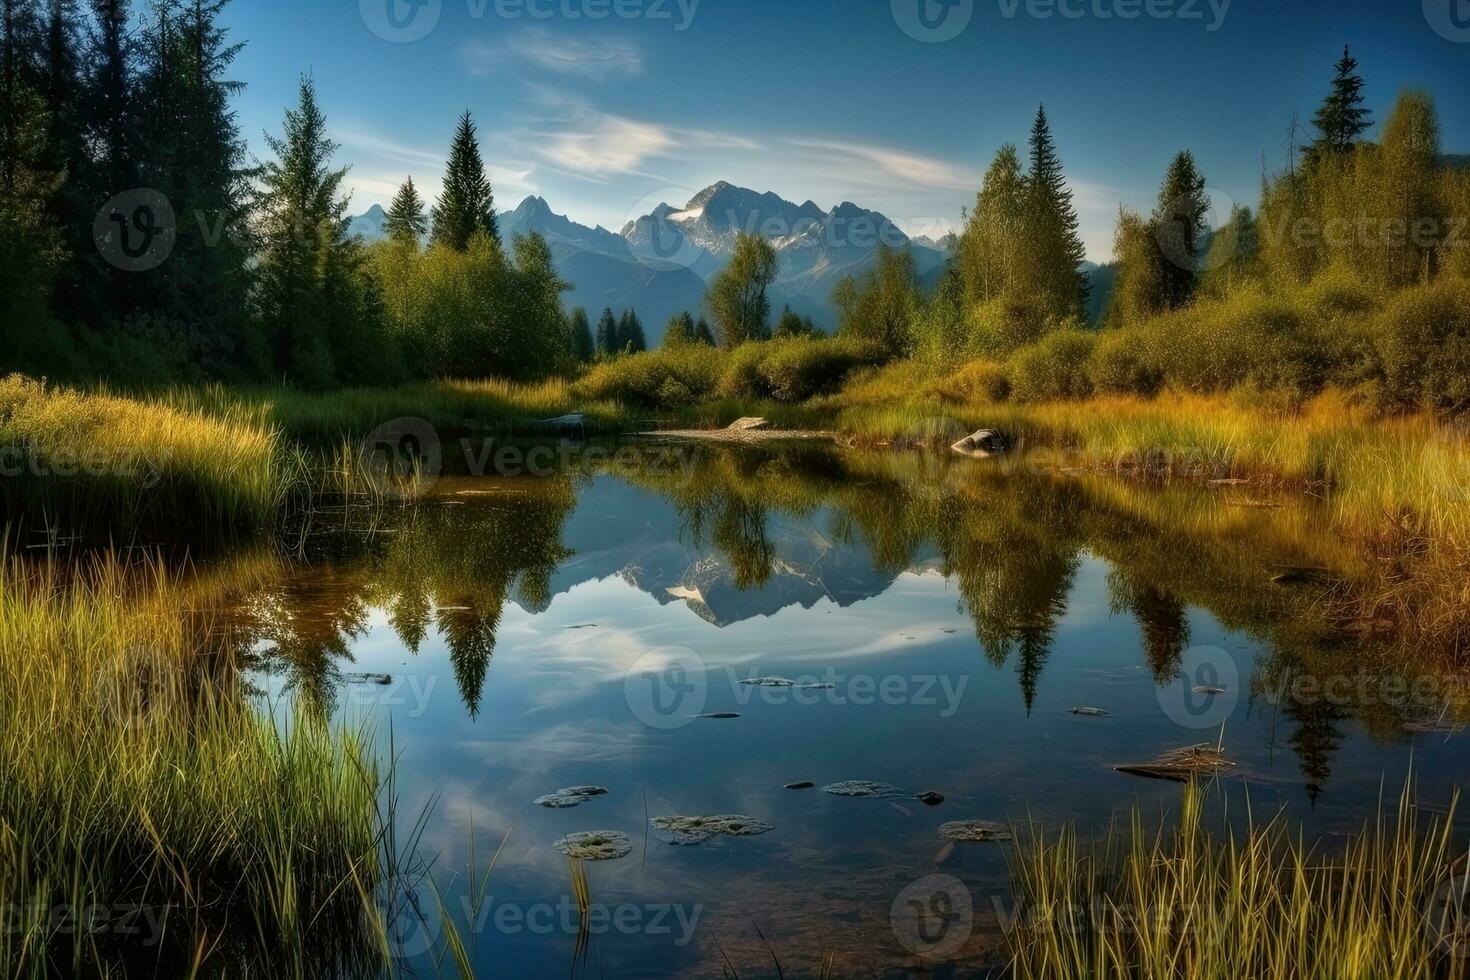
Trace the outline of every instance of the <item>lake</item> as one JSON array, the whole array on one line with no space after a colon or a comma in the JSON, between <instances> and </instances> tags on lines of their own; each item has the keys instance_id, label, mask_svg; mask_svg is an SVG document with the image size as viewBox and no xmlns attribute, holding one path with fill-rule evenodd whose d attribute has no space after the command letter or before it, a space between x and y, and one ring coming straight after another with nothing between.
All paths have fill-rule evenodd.
<instances>
[{"instance_id":1,"label":"lake","mask_svg":"<svg viewBox=\"0 0 1470 980\"><path fill-rule=\"evenodd\" d=\"M941 825L972 819L1043 833L1070 820L1098 835L1136 803L1166 820L1181 784L1116 771L1188 745L1220 746L1233 764L1215 791L1218 821L1277 811L1328 841L1361 825L1414 769L1425 804L1446 804L1465 771L1456 682L1390 662L1340 628L1332 598L1360 560L1332 534L1326 504L1260 495L1246 486L1148 483L1082 473L1038 474L993 461L803 445L736 448L690 443L585 450L537 475L442 479L411 507L321 512L286 545L201 560L198 576L239 583L223 602L258 704L290 725L293 710L369 727L383 758L393 757L399 847L416 855L383 898L405 966L432 974L450 919L479 975L699 976L968 974L1006 962L1002 927L1017 911L1007 885L1008 842L950 842ZM599 831L626 856L585 862L591 908L584 926L559 839ZM739 817L675 842L648 818L717 815ZM823 788L857 779L885 785L866 797ZM537 798L582 785L591 791L548 807Z\"/></svg>"}]
</instances>

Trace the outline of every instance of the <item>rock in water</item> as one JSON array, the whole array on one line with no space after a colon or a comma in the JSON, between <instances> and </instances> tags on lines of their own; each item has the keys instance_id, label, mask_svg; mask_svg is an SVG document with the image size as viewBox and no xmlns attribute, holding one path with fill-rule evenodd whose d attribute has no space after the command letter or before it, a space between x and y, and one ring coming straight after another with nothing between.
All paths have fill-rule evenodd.
<instances>
[{"instance_id":1,"label":"rock in water","mask_svg":"<svg viewBox=\"0 0 1470 980\"><path fill-rule=\"evenodd\" d=\"M915 799L929 806L936 806L942 804L946 798L942 794L932 791L926 791L917 795Z\"/></svg>"},{"instance_id":2,"label":"rock in water","mask_svg":"<svg viewBox=\"0 0 1470 980\"><path fill-rule=\"evenodd\" d=\"M768 419L761 417L742 417L729 424L728 429L735 431L758 431L770 429L772 425Z\"/></svg>"},{"instance_id":3,"label":"rock in water","mask_svg":"<svg viewBox=\"0 0 1470 980\"><path fill-rule=\"evenodd\" d=\"M784 788L791 790L799 790L813 788L815 784L811 781L798 781L786 784Z\"/></svg>"},{"instance_id":4,"label":"rock in water","mask_svg":"<svg viewBox=\"0 0 1470 980\"><path fill-rule=\"evenodd\" d=\"M1009 447L1009 441L1003 434L991 429L980 429L950 446L953 452L980 458L987 458L1005 453Z\"/></svg>"},{"instance_id":5,"label":"rock in water","mask_svg":"<svg viewBox=\"0 0 1470 980\"><path fill-rule=\"evenodd\" d=\"M1070 713L1077 715L1093 717L1100 717L1107 716L1111 713L1104 709L1093 707L1087 707L1076 707L1070 709Z\"/></svg>"},{"instance_id":6,"label":"rock in water","mask_svg":"<svg viewBox=\"0 0 1470 980\"><path fill-rule=\"evenodd\" d=\"M591 861L610 860L624 857L631 853L632 845L628 836L622 833L613 831L574 832L556 841L553 846L562 853L570 857Z\"/></svg>"},{"instance_id":7,"label":"rock in water","mask_svg":"<svg viewBox=\"0 0 1470 980\"><path fill-rule=\"evenodd\" d=\"M960 842L984 842L1007 841L1012 840L1012 834L1006 825L994 822L975 820L962 820L945 823L939 829L940 835L948 840Z\"/></svg>"}]
</instances>

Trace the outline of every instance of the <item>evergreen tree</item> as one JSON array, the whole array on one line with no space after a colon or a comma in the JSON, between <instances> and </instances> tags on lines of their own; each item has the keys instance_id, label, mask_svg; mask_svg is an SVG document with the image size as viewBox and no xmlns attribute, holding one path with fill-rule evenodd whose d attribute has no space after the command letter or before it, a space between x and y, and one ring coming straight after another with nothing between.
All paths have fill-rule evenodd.
<instances>
[{"instance_id":1,"label":"evergreen tree","mask_svg":"<svg viewBox=\"0 0 1470 980\"><path fill-rule=\"evenodd\" d=\"M578 306L571 315L570 334L572 355L576 362L585 364L594 360L597 351L586 309Z\"/></svg>"},{"instance_id":2,"label":"evergreen tree","mask_svg":"<svg viewBox=\"0 0 1470 980\"><path fill-rule=\"evenodd\" d=\"M462 116L451 146L442 195L433 211L433 244L464 252L475 233L484 232L498 243L499 236L492 191L485 169L471 115L467 110Z\"/></svg>"},{"instance_id":3,"label":"evergreen tree","mask_svg":"<svg viewBox=\"0 0 1470 980\"><path fill-rule=\"evenodd\" d=\"M393 200L384 225L384 229L390 239L396 242L418 244L429 229L423 202L410 175L401 186Z\"/></svg>"},{"instance_id":4,"label":"evergreen tree","mask_svg":"<svg viewBox=\"0 0 1470 980\"><path fill-rule=\"evenodd\" d=\"M799 315L792 311L789 304L786 304L773 332L775 337L786 338L805 336L815 332L814 327L810 323L809 318L805 320Z\"/></svg>"},{"instance_id":5,"label":"evergreen tree","mask_svg":"<svg viewBox=\"0 0 1470 980\"><path fill-rule=\"evenodd\" d=\"M696 323L694 338L696 342L712 347L716 345L716 340L712 331L706 319L701 316Z\"/></svg>"},{"instance_id":6,"label":"evergreen tree","mask_svg":"<svg viewBox=\"0 0 1470 980\"><path fill-rule=\"evenodd\" d=\"M1087 256L1078 232L1079 222L1043 106L1038 109L1030 139L1030 167L1026 182L1025 244L1018 276L1028 285L1026 290L1043 302L1043 313L1058 317L1081 316L1086 307L1087 277L1079 268Z\"/></svg>"},{"instance_id":7,"label":"evergreen tree","mask_svg":"<svg viewBox=\"0 0 1470 980\"><path fill-rule=\"evenodd\" d=\"M696 329L694 321L688 310L671 317L667 325L662 343L663 347L677 347L686 346L696 342L695 333Z\"/></svg>"},{"instance_id":8,"label":"evergreen tree","mask_svg":"<svg viewBox=\"0 0 1470 980\"><path fill-rule=\"evenodd\" d=\"M604 356L612 356L620 352L618 324L611 308L605 308L600 318L596 332L596 348L599 355Z\"/></svg>"},{"instance_id":9,"label":"evergreen tree","mask_svg":"<svg viewBox=\"0 0 1470 980\"><path fill-rule=\"evenodd\" d=\"M1197 285L1201 252L1208 229L1205 222L1211 204L1205 194L1206 180L1199 172L1190 151L1181 151L1171 162L1160 190L1158 204L1152 216L1152 225L1156 244L1164 260L1161 265L1163 309L1174 309L1184 306L1191 300Z\"/></svg>"},{"instance_id":10,"label":"evergreen tree","mask_svg":"<svg viewBox=\"0 0 1470 980\"><path fill-rule=\"evenodd\" d=\"M619 352L636 353L647 351L646 336L640 320L635 310L629 308L624 311L618 327L618 348Z\"/></svg>"},{"instance_id":11,"label":"evergreen tree","mask_svg":"<svg viewBox=\"0 0 1470 980\"><path fill-rule=\"evenodd\" d=\"M717 326L721 345L729 349L750 340L766 339L770 305L767 291L777 276L778 264L774 250L768 241L757 235L741 232L737 239L731 261L711 282L706 301Z\"/></svg>"},{"instance_id":12,"label":"evergreen tree","mask_svg":"<svg viewBox=\"0 0 1470 980\"><path fill-rule=\"evenodd\" d=\"M1331 93L1327 96L1314 117L1314 126L1318 134L1306 150L1309 163L1330 154L1349 153L1358 139L1371 125L1371 112L1364 105L1364 79L1357 73L1358 63L1350 54L1349 48L1345 45L1342 56L1336 64Z\"/></svg>"},{"instance_id":13,"label":"evergreen tree","mask_svg":"<svg viewBox=\"0 0 1470 980\"><path fill-rule=\"evenodd\" d=\"M139 86L146 136L145 183L168 199L177 219L169 260L139 280L147 291L149 312L189 339L198 362L212 375L237 373L249 356L262 353L250 337L246 312L251 288L248 208L251 170L245 164L246 148L229 101L243 86L224 77L243 46L230 43L218 22L229 0L160 0L154 7L155 19L143 36L144 56Z\"/></svg>"},{"instance_id":14,"label":"evergreen tree","mask_svg":"<svg viewBox=\"0 0 1470 980\"><path fill-rule=\"evenodd\" d=\"M284 135L265 137L276 158L262 167L258 216L261 236L259 304L271 366L276 376L289 376L309 386L326 386L337 379L333 347L353 347L334 351L340 357L350 357L362 349L358 345L334 345L340 327L352 328L359 311L349 284L356 271L357 247L346 233L348 199L339 196L346 169L333 169L330 162L338 147L329 137L310 76L300 82L298 107L285 113Z\"/></svg>"}]
</instances>

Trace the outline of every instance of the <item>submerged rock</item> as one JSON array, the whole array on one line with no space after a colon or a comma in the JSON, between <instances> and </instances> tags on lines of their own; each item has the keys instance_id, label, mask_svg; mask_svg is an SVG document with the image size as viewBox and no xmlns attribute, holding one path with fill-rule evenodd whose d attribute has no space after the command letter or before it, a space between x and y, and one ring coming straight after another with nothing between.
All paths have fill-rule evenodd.
<instances>
[{"instance_id":1,"label":"submerged rock","mask_svg":"<svg viewBox=\"0 0 1470 980\"><path fill-rule=\"evenodd\" d=\"M929 806L936 806L942 804L946 798L941 794L934 791L925 791L917 795L915 799Z\"/></svg>"},{"instance_id":2,"label":"submerged rock","mask_svg":"<svg viewBox=\"0 0 1470 980\"><path fill-rule=\"evenodd\" d=\"M813 788L815 784L811 781L798 781L786 784L784 788L791 790L799 790Z\"/></svg>"},{"instance_id":3,"label":"submerged rock","mask_svg":"<svg viewBox=\"0 0 1470 980\"><path fill-rule=\"evenodd\" d=\"M1009 447L1009 440L1000 432L990 429L981 429L953 444L951 448L954 452L979 458L987 458L1005 453Z\"/></svg>"},{"instance_id":4,"label":"submerged rock","mask_svg":"<svg viewBox=\"0 0 1470 980\"><path fill-rule=\"evenodd\" d=\"M1192 688L1192 692L1198 694L1216 695L1226 693L1226 689L1215 685L1200 685Z\"/></svg>"},{"instance_id":5,"label":"submerged rock","mask_svg":"<svg viewBox=\"0 0 1470 980\"><path fill-rule=\"evenodd\" d=\"M392 685L392 675L384 673L347 673L342 675L342 680L347 683L368 684L382 686Z\"/></svg>"},{"instance_id":6,"label":"submerged rock","mask_svg":"<svg viewBox=\"0 0 1470 980\"><path fill-rule=\"evenodd\" d=\"M760 835L773 830L773 825L749 816L734 814L706 816L660 816L649 820L656 836L667 843L684 846L701 844L713 837L722 835L739 837Z\"/></svg>"},{"instance_id":7,"label":"submerged rock","mask_svg":"<svg viewBox=\"0 0 1470 980\"><path fill-rule=\"evenodd\" d=\"M742 679L738 682L742 685L768 687L790 687L795 686L795 681L789 679L778 677L759 677L755 678Z\"/></svg>"},{"instance_id":8,"label":"submerged rock","mask_svg":"<svg viewBox=\"0 0 1470 980\"><path fill-rule=\"evenodd\" d=\"M822 792L840 796L860 798L883 799L903 798L910 795L890 784L866 780L845 780L822 786Z\"/></svg>"},{"instance_id":9,"label":"submerged rock","mask_svg":"<svg viewBox=\"0 0 1470 980\"><path fill-rule=\"evenodd\" d=\"M1110 712L1104 709L1084 706L1070 709L1070 713L1083 716L1096 717L1109 716Z\"/></svg>"},{"instance_id":10,"label":"submerged rock","mask_svg":"<svg viewBox=\"0 0 1470 980\"><path fill-rule=\"evenodd\" d=\"M559 851L569 857L592 861L619 859L626 856L632 851L632 843L627 835L616 831L574 832L556 841L553 846Z\"/></svg>"},{"instance_id":11,"label":"submerged rock","mask_svg":"<svg viewBox=\"0 0 1470 980\"><path fill-rule=\"evenodd\" d=\"M577 806L596 796L605 795L609 792L606 788L595 786L574 786L558 789L553 793L540 796L533 801L534 804L550 808L569 808Z\"/></svg>"},{"instance_id":12,"label":"submerged rock","mask_svg":"<svg viewBox=\"0 0 1470 980\"><path fill-rule=\"evenodd\" d=\"M1209 776L1224 775L1236 768L1236 764L1225 757L1223 751L1216 745L1206 743L1170 750L1151 762L1116 766L1114 771L1137 776L1185 783L1194 776Z\"/></svg>"},{"instance_id":13,"label":"submerged rock","mask_svg":"<svg viewBox=\"0 0 1470 980\"><path fill-rule=\"evenodd\" d=\"M694 717L708 719L734 719L742 716L737 712L714 712L697 715Z\"/></svg>"},{"instance_id":14,"label":"submerged rock","mask_svg":"<svg viewBox=\"0 0 1470 980\"><path fill-rule=\"evenodd\" d=\"M985 842L1008 841L1012 840L1012 833L1006 825L994 822L977 820L962 820L945 823L939 829L940 835L948 840L958 842Z\"/></svg>"}]
</instances>

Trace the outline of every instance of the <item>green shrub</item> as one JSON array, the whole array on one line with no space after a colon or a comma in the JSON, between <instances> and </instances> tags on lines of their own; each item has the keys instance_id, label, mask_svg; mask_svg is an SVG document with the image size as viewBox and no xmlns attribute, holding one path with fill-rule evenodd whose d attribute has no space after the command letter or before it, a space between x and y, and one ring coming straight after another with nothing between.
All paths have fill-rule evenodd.
<instances>
[{"instance_id":1,"label":"green shrub","mask_svg":"<svg viewBox=\"0 0 1470 980\"><path fill-rule=\"evenodd\" d=\"M1387 408L1402 410L1422 409L1450 415L1470 409L1470 284L1457 280L1443 280L1430 285L1404 290L1387 303L1374 322L1373 331L1382 377L1381 396Z\"/></svg>"},{"instance_id":2,"label":"green shrub","mask_svg":"<svg viewBox=\"0 0 1470 980\"><path fill-rule=\"evenodd\" d=\"M1114 394L1133 394L1151 397L1157 393L1163 384L1164 373L1145 331L1134 327L1105 331L1098 335L1089 367L1089 373L1095 387L1100 392Z\"/></svg>"},{"instance_id":3,"label":"green shrub","mask_svg":"<svg viewBox=\"0 0 1470 980\"><path fill-rule=\"evenodd\" d=\"M882 347L877 344L841 338L831 339L793 338L760 345L762 356L755 368L763 388L762 394L783 402L798 402L837 390L852 372L858 368L876 366L886 359Z\"/></svg>"},{"instance_id":4,"label":"green shrub","mask_svg":"<svg viewBox=\"0 0 1470 980\"><path fill-rule=\"evenodd\" d=\"M1023 298L1002 297L977 305L970 310L970 345L974 352L985 357L1003 359L1025 346L1037 341L1055 325L1050 321L1039 303Z\"/></svg>"},{"instance_id":5,"label":"green shrub","mask_svg":"<svg viewBox=\"0 0 1470 980\"><path fill-rule=\"evenodd\" d=\"M1011 393L1016 400L1030 402L1087 398L1093 393L1093 386L1089 373L1089 363L1097 339L1094 333L1076 329L1064 329L1051 332L1036 343L1017 353L1009 362Z\"/></svg>"},{"instance_id":6,"label":"green shrub","mask_svg":"<svg viewBox=\"0 0 1470 980\"><path fill-rule=\"evenodd\" d=\"M695 402L712 395L718 383L726 355L716 349L701 345L681 345L673 347L618 357L597 364L573 386L573 394L579 398L651 407L674 407Z\"/></svg>"},{"instance_id":7,"label":"green shrub","mask_svg":"<svg viewBox=\"0 0 1470 980\"><path fill-rule=\"evenodd\" d=\"M961 401L1002 402L1010 398L1011 384L1005 365L991 361L973 361L962 366L946 380L944 394L954 400Z\"/></svg>"}]
</instances>

